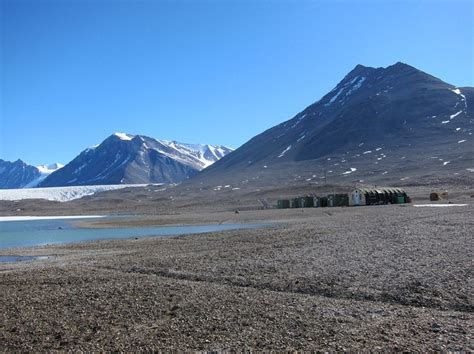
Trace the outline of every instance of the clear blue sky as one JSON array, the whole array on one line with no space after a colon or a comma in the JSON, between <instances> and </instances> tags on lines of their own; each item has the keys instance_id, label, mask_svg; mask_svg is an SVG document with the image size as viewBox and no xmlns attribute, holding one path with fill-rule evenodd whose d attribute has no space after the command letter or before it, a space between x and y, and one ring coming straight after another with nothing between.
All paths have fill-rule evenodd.
<instances>
[{"instance_id":1,"label":"clear blue sky","mask_svg":"<svg viewBox=\"0 0 474 354\"><path fill-rule=\"evenodd\" d=\"M287 0L283 1L164 0L160 1L68 0L1 0L1 65L0 158L10 160L20 158L31 164L69 161L85 148L100 142L110 134L117 131L191 143L213 143L237 147L258 133L290 118L333 88L356 64L380 67L403 61L457 86L474 86L473 0L411 1L311 1Z\"/></svg>"}]
</instances>

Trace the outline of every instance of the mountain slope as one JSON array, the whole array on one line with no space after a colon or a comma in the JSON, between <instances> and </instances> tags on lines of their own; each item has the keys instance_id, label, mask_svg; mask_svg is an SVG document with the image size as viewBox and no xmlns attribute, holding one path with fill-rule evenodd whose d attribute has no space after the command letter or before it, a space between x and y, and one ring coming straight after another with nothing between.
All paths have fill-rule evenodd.
<instances>
[{"instance_id":1,"label":"mountain slope","mask_svg":"<svg viewBox=\"0 0 474 354\"><path fill-rule=\"evenodd\" d=\"M322 172L326 171L329 178L369 178L386 177L392 174L402 178L404 171L418 169L417 175L440 173L444 175L457 173L468 176L474 166L473 162L474 88L458 88L406 64L397 63L386 68L372 68L358 65L330 92L291 119L270 129L255 137L235 151L198 175L196 179L201 181L226 178L241 182L249 178L260 178L265 175L289 180L289 175L309 179L322 178Z\"/></svg>"},{"instance_id":2,"label":"mountain slope","mask_svg":"<svg viewBox=\"0 0 474 354\"><path fill-rule=\"evenodd\" d=\"M22 188L23 187L34 180L40 176L39 170L35 167L27 164L19 159L14 162L5 161L0 159L0 189Z\"/></svg>"},{"instance_id":3,"label":"mountain slope","mask_svg":"<svg viewBox=\"0 0 474 354\"><path fill-rule=\"evenodd\" d=\"M173 141L156 140L146 136L115 133L103 141L100 145L85 150L57 173L53 173L40 184L41 187L81 185L156 183L175 183L180 182L190 177L228 153L231 149L221 146L183 144Z\"/></svg>"},{"instance_id":4,"label":"mountain slope","mask_svg":"<svg viewBox=\"0 0 474 354\"><path fill-rule=\"evenodd\" d=\"M19 159L14 162L5 161L0 159L0 189L10 189L34 187L47 177L49 174L62 167L62 165L57 163L50 165L41 165L36 167L28 164Z\"/></svg>"}]
</instances>

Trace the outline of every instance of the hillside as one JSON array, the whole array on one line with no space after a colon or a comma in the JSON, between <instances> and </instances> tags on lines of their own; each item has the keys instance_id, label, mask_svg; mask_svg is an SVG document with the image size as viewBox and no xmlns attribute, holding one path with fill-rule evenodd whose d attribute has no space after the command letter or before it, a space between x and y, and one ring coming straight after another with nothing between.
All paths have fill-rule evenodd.
<instances>
[{"instance_id":1,"label":"hillside","mask_svg":"<svg viewBox=\"0 0 474 354\"><path fill-rule=\"evenodd\" d=\"M256 180L266 185L269 181L280 183L296 180L320 183L324 180L360 183L384 181L397 182L422 178L428 180L443 178L472 179L474 168L474 147L472 133L474 125L474 87L456 87L404 63L397 63L386 68L374 68L358 65L339 82L333 90L292 118L256 136L232 153L198 175L192 181L204 184L229 184L240 185Z\"/></svg>"}]
</instances>

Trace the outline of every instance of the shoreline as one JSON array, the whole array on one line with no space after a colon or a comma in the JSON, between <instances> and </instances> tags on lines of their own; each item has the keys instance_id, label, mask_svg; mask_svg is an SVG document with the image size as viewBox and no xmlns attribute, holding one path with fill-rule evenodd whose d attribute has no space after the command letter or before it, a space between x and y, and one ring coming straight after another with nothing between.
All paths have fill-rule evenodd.
<instances>
[{"instance_id":1,"label":"shoreline","mask_svg":"<svg viewBox=\"0 0 474 354\"><path fill-rule=\"evenodd\" d=\"M45 220L52 220L85 219L89 219L106 218L109 216L107 215L71 215L69 216L0 216L0 222L21 221Z\"/></svg>"},{"instance_id":2,"label":"shoreline","mask_svg":"<svg viewBox=\"0 0 474 354\"><path fill-rule=\"evenodd\" d=\"M48 243L35 245L31 245L8 247L0 247L0 255L21 255L25 253L29 255L36 250L63 246L67 248L68 246L79 245L84 247L89 244L94 243L134 240L146 238L170 238L183 237L220 232L226 232L238 230L272 228L282 225L282 221L256 221L248 222L240 220L238 221L229 221L214 223L203 222L190 224L158 224L155 219L147 219L144 223L134 218L121 218L120 223L116 223L117 219L109 220L107 225L96 225L93 220L73 222L74 228L60 231L61 233L68 232L68 230L82 230L92 232L95 230L101 234L95 238L83 239L75 240L72 234L70 240L65 240L63 235L57 242L52 239ZM117 236L107 236L108 229L111 232L118 232ZM123 235L123 232L129 232L129 235ZM49 231L55 232L57 230L53 229ZM41 232L48 232L48 230L44 230ZM31 219L34 221L38 219Z\"/></svg>"}]
</instances>

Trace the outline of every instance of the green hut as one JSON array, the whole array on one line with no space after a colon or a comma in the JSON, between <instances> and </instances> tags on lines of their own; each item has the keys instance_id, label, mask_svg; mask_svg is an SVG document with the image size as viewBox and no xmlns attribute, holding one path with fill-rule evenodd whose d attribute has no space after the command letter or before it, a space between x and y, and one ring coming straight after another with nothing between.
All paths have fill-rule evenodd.
<instances>
[{"instance_id":1,"label":"green hut","mask_svg":"<svg viewBox=\"0 0 474 354\"><path fill-rule=\"evenodd\" d=\"M310 196L300 197L300 204L302 208L314 207L314 198Z\"/></svg>"},{"instance_id":2,"label":"green hut","mask_svg":"<svg viewBox=\"0 0 474 354\"><path fill-rule=\"evenodd\" d=\"M319 200L320 207L328 207L328 198L326 197L320 197Z\"/></svg>"},{"instance_id":3,"label":"green hut","mask_svg":"<svg viewBox=\"0 0 474 354\"><path fill-rule=\"evenodd\" d=\"M321 207L321 200L320 200L321 198L316 196L312 199L314 200L313 204L314 202L314 207Z\"/></svg>"},{"instance_id":4,"label":"green hut","mask_svg":"<svg viewBox=\"0 0 474 354\"><path fill-rule=\"evenodd\" d=\"M291 208L301 208L301 198L294 198L292 199L291 200Z\"/></svg>"},{"instance_id":5,"label":"green hut","mask_svg":"<svg viewBox=\"0 0 474 354\"><path fill-rule=\"evenodd\" d=\"M328 204L330 207L334 207L349 206L349 196L346 194L330 194L332 195L328 195Z\"/></svg>"},{"instance_id":6,"label":"green hut","mask_svg":"<svg viewBox=\"0 0 474 354\"><path fill-rule=\"evenodd\" d=\"M290 200L284 199L282 200L278 200L277 203L277 208L280 209L285 209L290 208Z\"/></svg>"}]
</instances>

